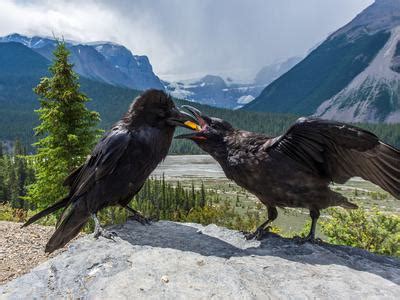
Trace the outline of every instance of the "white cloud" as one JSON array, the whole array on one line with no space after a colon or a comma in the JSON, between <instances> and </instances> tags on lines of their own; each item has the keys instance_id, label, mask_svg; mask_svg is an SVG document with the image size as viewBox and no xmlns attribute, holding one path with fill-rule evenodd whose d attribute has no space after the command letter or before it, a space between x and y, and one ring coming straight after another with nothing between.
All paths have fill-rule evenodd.
<instances>
[{"instance_id":1,"label":"white cloud","mask_svg":"<svg viewBox=\"0 0 400 300\"><path fill-rule=\"evenodd\" d=\"M175 75L188 77L192 74L233 72L237 74L246 71L255 74L262 66L284 58L304 53L328 34L349 21L362 9L370 4L373 0L301 0L282 0L278 1L256 0L251 1L229 0L137 0L133 1L125 0L114 1L98 0L74 1L28 0L0 0L0 35L16 32L32 35L54 35L81 41L109 40L123 44L135 53L148 55L157 73L164 75Z\"/></svg>"}]
</instances>

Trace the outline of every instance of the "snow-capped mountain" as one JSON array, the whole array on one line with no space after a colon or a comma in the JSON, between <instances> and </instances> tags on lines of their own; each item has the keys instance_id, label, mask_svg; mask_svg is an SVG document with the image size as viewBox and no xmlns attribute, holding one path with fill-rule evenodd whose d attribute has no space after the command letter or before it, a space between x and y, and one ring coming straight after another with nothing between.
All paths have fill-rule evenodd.
<instances>
[{"instance_id":1,"label":"snow-capped mountain","mask_svg":"<svg viewBox=\"0 0 400 300\"><path fill-rule=\"evenodd\" d=\"M74 66L74 70L79 74L90 79L114 85L140 90L151 88L164 89L174 97L213 106L234 109L238 109L250 102L259 95L268 83L290 69L300 60L296 56L285 61L264 67L258 72L253 82L247 83L239 82L227 76L207 75L198 79L172 82L162 81L153 71L149 59L145 56L134 55L124 46L109 42L97 42L81 43L66 39L66 44L71 53L70 59ZM0 38L0 43L17 42L33 50L51 62L57 42L54 38L36 36L30 37L18 34L11 34Z\"/></svg>"},{"instance_id":2,"label":"snow-capped mountain","mask_svg":"<svg viewBox=\"0 0 400 300\"><path fill-rule=\"evenodd\" d=\"M207 75L199 79L191 80L186 80L174 82L164 82L166 90L175 97L214 106L233 109L238 109L254 100L267 85L275 79L290 69L302 59L298 57L293 57L281 62L263 67L257 74L253 82L247 83L239 83L229 77L224 78L220 76L212 75Z\"/></svg>"},{"instance_id":3,"label":"snow-capped mountain","mask_svg":"<svg viewBox=\"0 0 400 300\"><path fill-rule=\"evenodd\" d=\"M133 55L128 49L121 45L109 42L80 43L66 40L66 44L71 52L71 61L74 65L74 68L77 73L91 79L111 84L140 90L144 90L150 88L165 89L160 79L154 74L151 64L146 56ZM18 42L32 49L49 60L52 60L52 53L56 46L56 40L50 38L34 36L35 37L29 37L18 34L12 34L4 37L0 37L0 42Z\"/></svg>"},{"instance_id":4,"label":"snow-capped mountain","mask_svg":"<svg viewBox=\"0 0 400 300\"><path fill-rule=\"evenodd\" d=\"M303 60L290 70L266 87L256 99L243 108L251 110L291 113L309 115L315 115L320 117L351 122L379 122L396 123L400 122L400 0L376 0L373 4L360 13L349 23L332 34Z\"/></svg>"},{"instance_id":5,"label":"snow-capped mountain","mask_svg":"<svg viewBox=\"0 0 400 300\"><path fill-rule=\"evenodd\" d=\"M226 80L219 76L211 75L207 75L199 79L179 81L177 82L165 82L166 89L173 97L184 99L191 101L218 107L236 109L253 100L261 91L266 85L245 84L241 84Z\"/></svg>"}]
</instances>

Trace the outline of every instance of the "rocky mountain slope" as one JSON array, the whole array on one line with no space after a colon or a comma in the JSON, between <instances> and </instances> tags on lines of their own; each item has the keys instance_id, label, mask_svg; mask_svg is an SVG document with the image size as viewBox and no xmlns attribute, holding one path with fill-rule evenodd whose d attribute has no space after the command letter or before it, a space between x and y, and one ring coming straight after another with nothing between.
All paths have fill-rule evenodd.
<instances>
[{"instance_id":1,"label":"rocky mountain slope","mask_svg":"<svg viewBox=\"0 0 400 300\"><path fill-rule=\"evenodd\" d=\"M244 107L245 109L261 111L286 112L309 115L314 114L321 117L346 121L367 122L400 122L400 90L399 86L400 74L400 37L399 33L400 23L400 0L377 0L348 24L331 35L302 61L289 71L266 87L256 99Z\"/></svg>"},{"instance_id":2,"label":"rocky mountain slope","mask_svg":"<svg viewBox=\"0 0 400 300\"><path fill-rule=\"evenodd\" d=\"M165 89L159 78L154 74L151 64L146 56L133 55L128 49L121 45L109 42L79 43L72 41L66 41L67 46L71 52L71 61L74 65L74 68L77 73L90 79L118 86L139 90L144 90L150 88ZM15 42L20 43L30 48L50 61L52 60L52 53L57 45L54 39L36 36L29 37L18 34L12 34L0 38L0 43Z\"/></svg>"},{"instance_id":3,"label":"rocky mountain slope","mask_svg":"<svg viewBox=\"0 0 400 300\"><path fill-rule=\"evenodd\" d=\"M279 299L283 298L310 299L322 298L327 299L397 299L400 292L400 260L371 254L365 251L349 247L328 245L297 244L291 240L273 236L261 242L255 241L246 241L241 233L212 225L205 227L197 224L177 223L162 221L145 227L133 221L113 228L119 236L113 241L101 238L95 241L91 235L80 239L70 245L67 251L38 266L29 273L0 287L0 298L9 299L43 298L120 299L136 298L157 299Z\"/></svg>"},{"instance_id":4,"label":"rocky mountain slope","mask_svg":"<svg viewBox=\"0 0 400 300\"><path fill-rule=\"evenodd\" d=\"M349 122L375 122L400 123L400 25L390 31L391 35L389 40L365 70L356 76L346 87L333 97L323 102L316 110L315 115L323 118L334 119Z\"/></svg>"}]
</instances>

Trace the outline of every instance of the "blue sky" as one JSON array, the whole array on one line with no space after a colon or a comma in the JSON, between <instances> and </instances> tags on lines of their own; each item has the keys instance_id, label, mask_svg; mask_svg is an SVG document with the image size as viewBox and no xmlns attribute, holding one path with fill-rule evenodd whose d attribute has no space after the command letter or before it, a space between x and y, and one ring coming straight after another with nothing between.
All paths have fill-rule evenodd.
<instances>
[{"instance_id":1,"label":"blue sky","mask_svg":"<svg viewBox=\"0 0 400 300\"><path fill-rule=\"evenodd\" d=\"M252 77L262 66L293 56L302 55L324 39L331 33L348 22L357 14L373 2L372 0L185 0L117 0L112 1L98 0L77 1L37 0L0 0L0 35L16 32L31 35L62 35L66 38L81 41L108 40L124 44L134 53L148 55L157 74L168 79L184 79L198 77L205 74L229 74L233 77Z\"/></svg>"}]
</instances>

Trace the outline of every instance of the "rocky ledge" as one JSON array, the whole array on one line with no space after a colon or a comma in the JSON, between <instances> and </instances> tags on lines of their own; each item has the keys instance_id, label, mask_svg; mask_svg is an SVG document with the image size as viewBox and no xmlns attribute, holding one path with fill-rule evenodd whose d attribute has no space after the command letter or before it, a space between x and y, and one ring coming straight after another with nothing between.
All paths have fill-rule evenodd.
<instances>
[{"instance_id":1,"label":"rocky ledge","mask_svg":"<svg viewBox=\"0 0 400 300\"><path fill-rule=\"evenodd\" d=\"M111 227L119 236L114 241L101 238L96 240L90 235L73 242L65 252L43 263L28 273L0 287L0 298L5 299L57 298L106 299L123 299L127 298L146 299L217 299L318 298L347 299L397 298L400 293L400 261L396 259L372 254L363 250L342 246L304 244L300 245L289 239L273 236L262 241L246 241L241 233L212 225L206 226L195 224L162 221L145 226L131 221L125 224Z\"/></svg>"}]
</instances>

